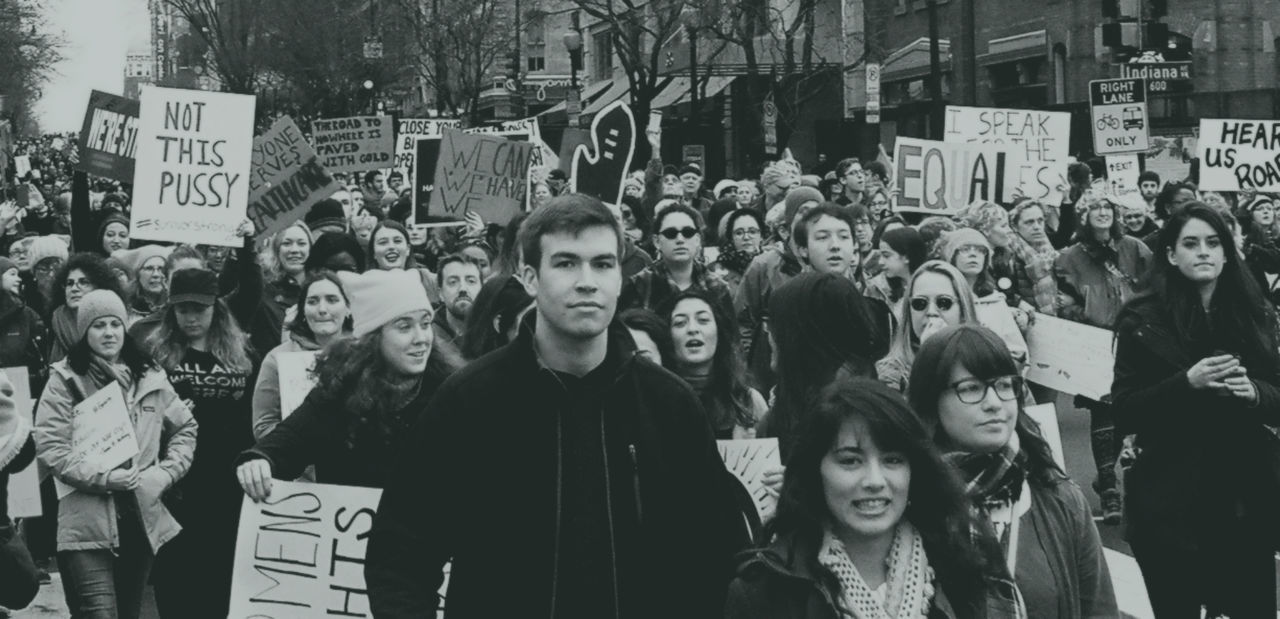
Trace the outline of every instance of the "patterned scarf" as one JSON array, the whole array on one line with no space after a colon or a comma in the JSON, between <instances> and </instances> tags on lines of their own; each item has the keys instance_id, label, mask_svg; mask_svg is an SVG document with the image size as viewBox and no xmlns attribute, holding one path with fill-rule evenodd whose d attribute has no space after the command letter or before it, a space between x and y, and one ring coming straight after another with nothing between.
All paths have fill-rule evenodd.
<instances>
[{"instance_id":1,"label":"patterned scarf","mask_svg":"<svg viewBox=\"0 0 1280 619\"><path fill-rule=\"evenodd\" d=\"M731 240L721 245L718 262L728 270L739 275L743 275L750 264L753 260L760 252L752 253L736 249Z\"/></svg>"},{"instance_id":2,"label":"patterned scarf","mask_svg":"<svg viewBox=\"0 0 1280 619\"><path fill-rule=\"evenodd\" d=\"M888 578L885 583L883 599L865 583L842 543L830 530L825 531L823 545L818 557L819 563L835 576L840 586L839 605L843 616L859 619L919 619L928 616L934 595L934 573L928 562L921 538L912 525L904 520L896 528L892 545L886 561Z\"/></svg>"},{"instance_id":3,"label":"patterned scarf","mask_svg":"<svg viewBox=\"0 0 1280 619\"><path fill-rule=\"evenodd\" d=\"M1023 264L1027 276L1032 284L1035 304L1038 311L1053 316L1056 312L1056 295L1058 291L1052 269L1059 252L1047 241L1040 247L1036 248L1016 234L1012 234L1010 248L1017 261Z\"/></svg>"},{"instance_id":4,"label":"patterned scarf","mask_svg":"<svg viewBox=\"0 0 1280 619\"><path fill-rule=\"evenodd\" d=\"M992 522L992 512L1016 504L1021 497L1026 479L1026 453L1020 451L1020 443L1015 432L1009 443L1001 449L990 453L950 452L943 457L959 474L964 484L966 493L970 498L979 517L986 522ZM1005 533L999 529L996 536L1003 538Z\"/></svg>"}]
</instances>

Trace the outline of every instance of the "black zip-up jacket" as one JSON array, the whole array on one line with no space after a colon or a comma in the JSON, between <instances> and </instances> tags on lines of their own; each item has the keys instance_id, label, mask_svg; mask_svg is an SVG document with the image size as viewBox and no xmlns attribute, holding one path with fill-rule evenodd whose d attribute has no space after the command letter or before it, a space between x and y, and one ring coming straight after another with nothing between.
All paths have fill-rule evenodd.
<instances>
[{"instance_id":1,"label":"black zip-up jacket","mask_svg":"<svg viewBox=\"0 0 1280 619\"><path fill-rule=\"evenodd\" d=\"M580 562L561 561L567 547L584 554L567 522L582 522L583 513L604 513L606 522L590 521L585 534L601 534L608 540L606 618L720 617L736 554L747 542L709 424L692 390L676 376L636 355L629 334L616 322L610 330L607 356L602 365L582 379L600 400L601 457L567 461L566 441L581 420L565 419L571 410L583 411L582 390L571 393L565 380L538 362L529 320L517 341L476 361L444 382L403 447L396 477L384 492L371 532L365 572L372 612L380 619L434 617L444 563L452 561L446 608L447 619L508 617L539 618L565 617L583 605L583 594L598 603L600 592L573 591L564 584L602 580ZM576 513L567 513L576 502L563 496L567 477L578 475L587 461L604 462L603 488L595 488L606 506L590 505Z\"/></svg>"}]
</instances>

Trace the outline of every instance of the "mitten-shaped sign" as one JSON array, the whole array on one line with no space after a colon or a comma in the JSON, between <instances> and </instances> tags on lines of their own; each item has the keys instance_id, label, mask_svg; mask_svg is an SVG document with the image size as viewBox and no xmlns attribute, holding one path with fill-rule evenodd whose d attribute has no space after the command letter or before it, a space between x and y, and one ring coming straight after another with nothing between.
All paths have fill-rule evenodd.
<instances>
[{"instance_id":1,"label":"mitten-shaped sign","mask_svg":"<svg viewBox=\"0 0 1280 619\"><path fill-rule=\"evenodd\" d=\"M595 118L592 125L592 145L580 145L574 152L571 177L573 191L593 196L604 202L614 204L620 203L623 190L623 181L629 171L633 153L636 130L632 112L626 103L617 101L604 108Z\"/></svg>"}]
</instances>

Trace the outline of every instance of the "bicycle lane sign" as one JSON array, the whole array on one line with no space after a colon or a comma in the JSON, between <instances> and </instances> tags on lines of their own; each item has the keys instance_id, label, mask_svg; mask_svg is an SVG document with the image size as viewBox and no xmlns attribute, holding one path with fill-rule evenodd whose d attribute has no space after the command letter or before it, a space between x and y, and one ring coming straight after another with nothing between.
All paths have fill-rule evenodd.
<instances>
[{"instance_id":1,"label":"bicycle lane sign","mask_svg":"<svg viewBox=\"0 0 1280 619\"><path fill-rule=\"evenodd\" d=\"M1094 148L1096 155L1112 155L1144 152L1148 149L1149 137L1149 122L1145 80L1139 79L1112 79L1091 81L1089 85Z\"/></svg>"}]
</instances>

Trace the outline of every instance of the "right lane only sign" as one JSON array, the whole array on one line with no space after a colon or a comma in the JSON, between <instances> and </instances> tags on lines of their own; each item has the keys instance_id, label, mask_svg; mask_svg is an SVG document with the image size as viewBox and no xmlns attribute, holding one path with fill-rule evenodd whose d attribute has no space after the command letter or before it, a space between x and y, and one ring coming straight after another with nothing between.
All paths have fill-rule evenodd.
<instances>
[{"instance_id":1,"label":"right lane only sign","mask_svg":"<svg viewBox=\"0 0 1280 619\"><path fill-rule=\"evenodd\" d=\"M1090 81L1090 92L1091 116L1095 151L1099 155L1112 155L1145 152L1148 148L1149 125L1145 81L1141 79L1109 79Z\"/></svg>"}]
</instances>

